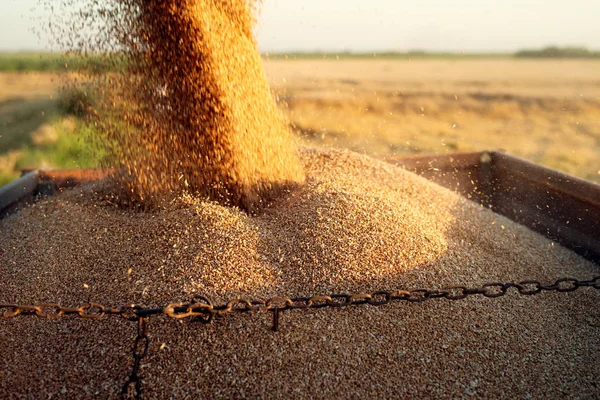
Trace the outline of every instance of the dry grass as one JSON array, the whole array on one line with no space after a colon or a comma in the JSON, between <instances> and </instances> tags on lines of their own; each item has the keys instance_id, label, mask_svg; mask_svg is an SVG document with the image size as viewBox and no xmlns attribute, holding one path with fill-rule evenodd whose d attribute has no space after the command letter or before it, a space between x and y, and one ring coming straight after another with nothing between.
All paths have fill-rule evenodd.
<instances>
[{"instance_id":1,"label":"dry grass","mask_svg":"<svg viewBox=\"0 0 600 400\"><path fill-rule=\"evenodd\" d=\"M270 81L282 100L281 106L305 141L311 144L345 147L369 154L443 152L491 149L503 149L510 153L600 183L600 60L484 60L349 60L339 61L331 60L267 61L265 65ZM37 107L40 95L48 99L58 85L54 74L24 74L0 73L0 116L18 115L18 110ZM0 158L16 146L6 146L6 128L4 124L0 129ZM27 130L32 119L22 120L19 130L25 139L38 128Z\"/></svg>"},{"instance_id":2,"label":"dry grass","mask_svg":"<svg viewBox=\"0 0 600 400\"><path fill-rule=\"evenodd\" d=\"M287 116L308 143L344 147L369 154L443 152L497 149L600 183L600 62L587 60L508 60L421 60L415 61L333 60L271 61L266 63L267 72L283 103L287 103Z\"/></svg>"},{"instance_id":3,"label":"dry grass","mask_svg":"<svg viewBox=\"0 0 600 400\"><path fill-rule=\"evenodd\" d=\"M82 121L69 113L64 102L66 98L57 99L57 90L62 81L57 74L47 73L0 73L0 187L18 177L22 168L83 168L96 165L97 161L95 154L84 137L89 136L93 129L85 126Z\"/></svg>"},{"instance_id":4,"label":"dry grass","mask_svg":"<svg viewBox=\"0 0 600 400\"><path fill-rule=\"evenodd\" d=\"M30 99L49 98L55 93L59 83L59 79L55 73L35 73L33 72L23 73L4 72L0 74L0 105L8 101L12 101Z\"/></svg>"}]
</instances>

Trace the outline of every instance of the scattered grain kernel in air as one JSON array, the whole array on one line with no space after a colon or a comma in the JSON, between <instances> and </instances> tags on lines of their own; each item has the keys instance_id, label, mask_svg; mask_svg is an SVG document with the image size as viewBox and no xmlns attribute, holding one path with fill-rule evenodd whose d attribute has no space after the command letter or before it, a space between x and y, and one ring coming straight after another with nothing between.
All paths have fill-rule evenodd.
<instances>
[{"instance_id":1,"label":"scattered grain kernel in air","mask_svg":"<svg viewBox=\"0 0 600 400\"><path fill-rule=\"evenodd\" d=\"M73 26L65 26L64 46L85 57L90 47L94 50L84 82L79 74L71 84L95 93L98 102L89 106L88 115L101 134L96 143L106 151L105 166L115 168L113 187L109 188L107 196L120 205L148 208L164 205L186 192L254 212L265 206L270 199L305 180L288 126L279 111L269 88L252 30L257 6L256 1L238 0L209 1L191 0L116 0L99 4L93 1L61 0L64 9L74 16ZM97 26L102 21L108 28L91 32L76 28L83 24ZM107 70L124 69L122 74L97 74L102 67Z\"/></svg>"}]
</instances>

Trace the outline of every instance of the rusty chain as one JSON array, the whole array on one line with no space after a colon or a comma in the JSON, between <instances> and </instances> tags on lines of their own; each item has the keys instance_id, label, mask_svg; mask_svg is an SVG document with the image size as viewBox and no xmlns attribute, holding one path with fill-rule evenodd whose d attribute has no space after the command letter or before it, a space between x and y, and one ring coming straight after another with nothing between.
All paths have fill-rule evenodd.
<instances>
[{"instance_id":1,"label":"rusty chain","mask_svg":"<svg viewBox=\"0 0 600 400\"><path fill-rule=\"evenodd\" d=\"M150 317L162 315L175 319L189 319L207 324L213 321L215 316L223 316L228 314L261 311L273 312L273 332L278 330L281 313L288 310L300 310L330 308L339 308L362 305L380 306L399 301L417 303L435 299L462 300L471 296L480 295L489 298L497 298L507 295L510 289L514 289L518 294L528 296L536 295L546 291L571 292L583 287L588 287L600 290L600 275L588 280L579 280L572 278L559 278L553 284L545 285L536 280L526 280L515 283L490 282L478 287L455 286L439 289L421 289L386 291L376 291L371 293L319 295L310 297L278 297L265 300L255 300L235 299L220 305L213 305L209 299L203 296L194 296L190 302L171 303L161 308L146 308L136 305L111 308L95 303L84 304L78 307L63 307L57 304L24 305L12 304L0 304L0 320L22 316L35 316L47 319L52 319L71 316L91 320L97 320L110 316L119 316L129 321L137 321L137 333L133 348L133 364L131 372L120 393L121 398L127 398L133 384L135 399L141 398L142 388L142 378L138 375L142 359L147 355L149 347L148 322Z\"/></svg>"},{"instance_id":2,"label":"rusty chain","mask_svg":"<svg viewBox=\"0 0 600 400\"><path fill-rule=\"evenodd\" d=\"M74 308L61 306L57 304L24 305L10 304L0 304L0 320L20 316L35 316L49 319L70 316L86 319L99 319L111 316L119 316L130 321L161 315L176 319L190 318L208 324L217 316L223 316L227 314L260 311L269 311L274 313L274 330L277 330L278 318L281 312L290 310L330 308L340 308L361 305L381 306L397 301L422 302L434 299L461 300L473 295L482 295L488 298L495 298L505 296L511 288L521 295L536 295L546 291L571 292L583 287L591 287L600 290L600 275L589 280L579 280L572 278L562 278L549 285L545 285L536 280L527 280L516 283L512 282L505 283L497 282L486 283L479 287L455 286L439 289L421 289L386 291L378 291L362 294L343 294L321 295L309 297L278 297L265 300L257 300L235 299L220 305L213 305L209 299L203 296L194 296L190 302L172 303L160 308L146 308L136 305L112 308L95 303L85 304Z\"/></svg>"},{"instance_id":3,"label":"rusty chain","mask_svg":"<svg viewBox=\"0 0 600 400\"><path fill-rule=\"evenodd\" d=\"M120 396L121 399L125 399L129 397L129 392L132 384L135 391L133 397L137 399L141 398L142 390L142 378L138 375L142 359L147 355L149 347L149 338L147 333L148 327L148 318L139 318L137 321L137 335L134 342L133 351L133 358L134 360L131 372L128 379L124 384L121 391Z\"/></svg>"}]
</instances>

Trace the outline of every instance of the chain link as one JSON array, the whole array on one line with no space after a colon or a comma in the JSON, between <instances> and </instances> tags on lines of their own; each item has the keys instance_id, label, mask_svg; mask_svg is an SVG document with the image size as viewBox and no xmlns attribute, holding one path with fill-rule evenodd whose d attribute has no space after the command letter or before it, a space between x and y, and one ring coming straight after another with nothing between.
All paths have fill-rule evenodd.
<instances>
[{"instance_id":1,"label":"chain link","mask_svg":"<svg viewBox=\"0 0 600 400\"><path fill-rule=\"evenodd\" d=\"M504 296L512 289L520 295L531 296L550 291L561 292L571 292L583 287L600 288L600 275L589 280L579 280L572 278L562 278L549 285L545 285L536 280L526 280L518 282L494 282L486 283L479 287L455 286L439 289L421 289L386 291L377 291L372 293L319 295L310 297L279 297L263 300L234 299L221 305L215 305L205 296L194 296L190 302L175 302L161 308L144 308L134 305L115 308L111 308L95 303L85 304L75 308L63 307L57 304L24 305L10 304L0 304L0 320L20 316L35 316L49 319L70 316L96 320L111 316L119 316L130 321L137 321L161 314L174 319L191 319L204 323L211 323L214 317L234 313L269 311L274 313L274 328L281 311L329 308L339 308L363 305L380 306L399 301L415 303L424 302L434 299L462 300L472 296L481 295L488 298L496 298Z\"/></svg>"},{"instance_id":2,"label":"chain link","mask_svg":"<svg viewBox=\"0 0 600 400\"><path fill-rule=\"evenodd\" d=\"M134 342L133 351L133 364L132 369L127 381L123 385L120 395L120 399L126 399L132 397L129 392L131 390L131 386L134 385L134 391L133 398L140 399L142 394L142 378L138 375L142 359L148 354L149 344L149 338L147 333L148 327L148 318L138 318L137 335Z\"/></svg>"}]
</instances>

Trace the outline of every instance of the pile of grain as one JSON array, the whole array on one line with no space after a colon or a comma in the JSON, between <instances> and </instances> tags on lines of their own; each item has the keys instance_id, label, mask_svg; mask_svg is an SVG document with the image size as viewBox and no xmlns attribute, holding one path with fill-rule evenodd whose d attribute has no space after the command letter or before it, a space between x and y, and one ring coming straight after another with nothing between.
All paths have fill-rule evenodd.
<instances>
[{"instance_id":1,"label":"pile of grain","mask_svg":"<svg viewBox=\"0 0 600 400\"><path fill-rule=\"evenodd\" d=\"M257 217L190 196L152 213L138 213L111 206L110 201L93 191L98 185L73 190L32 206L0 222L0 275L3 287L0 301L53 302L71 306L90 300L108 305L138 303L147 306L159 306L200 293L218 302L234 297L259 298L451 285L527 279L552 280L567 275L585 279L598 273L598 268L569 251L516 224L402 169L353 153L328 150L304 150L300 157L307 171L307 184L289 192ZM533 397L597 396L600 367L600 293L592 288L572 293L523 297L511 294L499 299L472 298L456 302L437 300L426 303L284 313L279 333L271 333L268 314L228 316L209 325L161 319L151 320L151 351L140 369L149 398L267 398L280 397L311 398L386 398L412 395L420 397ZM135 324L113 319L99 321L16 319L0 322L0 397L19 395L39 397L108 397L117 393L131 366L130 350L135 333Z\"/></svg>"}]
</instances>

